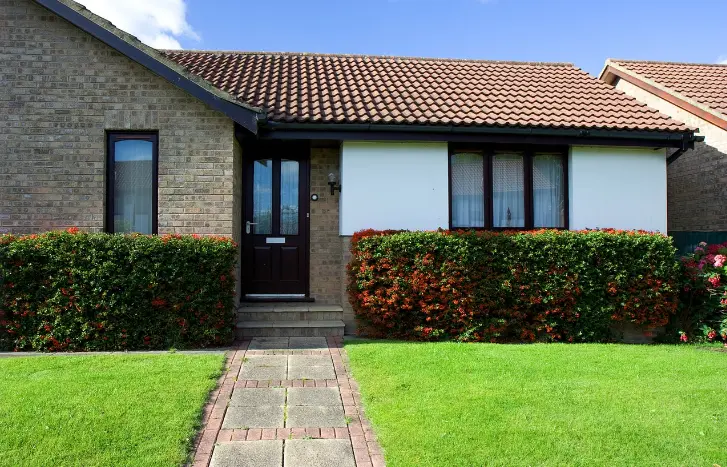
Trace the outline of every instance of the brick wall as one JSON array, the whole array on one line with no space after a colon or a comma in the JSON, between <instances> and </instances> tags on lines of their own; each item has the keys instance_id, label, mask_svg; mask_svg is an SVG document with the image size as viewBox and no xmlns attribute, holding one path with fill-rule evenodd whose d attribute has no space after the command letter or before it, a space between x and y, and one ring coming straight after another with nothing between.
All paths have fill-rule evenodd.
<instances>
[{"instance_id":1,"label":"brick wall","mask_svg":"<svg viewBox=\"0 0 727 467\"><path fill-rule=\"evenodd\" d=\"M234 122L67 22L28 0L0 0L0 231L22 233L75 226L92 231L103 230L105 195L105 130L157 130L159 134L159 233L168 232L232 235L234 231L234 173Z\"/></svg>"},{"instance_id":2,"label":"brick wall","mask_svg":"<svg viewBox=\"0 0 727 467\"><path fill-rule=\"evenodd\" d=\"M242 207L244 202L243 195L243 168L242 164L243 150L236 138L234 138L233 147L233 189L232 238L238 245L238 260L236 266L236 295L235 304L239 304L242 292L241 281L242 276L241 269L242 227Z\"/></svg>"},{"instance_id":3,"label":"brick wall","mask_svg":"<svg viewBox=\"0 0 727 467\"><path fill-rule=\"evenodd\" d=\"M345 334L355 334L356 324L352 308L348 302L346 271L346 266L350 258L350 237L339 235L339 209L340 193L336 192L332 197L328 183L328 174L332 172L340 178L340 148L314 147L311 151L311 192L319 195L319 201L310 201L310 295L320 303L341 305L344 310Z\"/></svg>"},{"instance_id":4,"label":"brick wall","mask_svg":"<svg viewBox=\"0 0 727 467\"><path fill-rule=\"evenodd\" d=\"M667 167L668 231L727 231L727 225L727 154L721 152L715 147L702 143L696 143L695 149L687 151Z\"/></svg>"},{"instance_id":5,"label":"brick wall","mask_svg":"<svg viewBox=\"0 0 727 467\"><path fill-rule=\"evenodd\" d=\"M346 290L348 281L345 267L351 259L351 254L350 250L351 238L350 236L345 236L341 238L342 242L342 264L345 266L340 270L341 278L341 304L343 308L343 318L345 325L345 334L356 334L356 322L354 313L349 301L347 290Z\"/></svg>"},{"instance_id":6,"label":"brick wall","mask_svg":"<svg viewBox=\"0 0 727 467\"><path fill-rule=\"evenodd\" d=\"M316 193L319 197L318 201L310 201L310 294L317 301L328 304L339 304L341 300L340 294L341 282L340 272L343 267L341 253L341 239L339 235L339 192L331 196L328 181L328 174L332 172L338 176L340 172L339 166L340 148L320 148L313 147L310 154L310 173L311 193Z\"/></svg>"}]
</instances>

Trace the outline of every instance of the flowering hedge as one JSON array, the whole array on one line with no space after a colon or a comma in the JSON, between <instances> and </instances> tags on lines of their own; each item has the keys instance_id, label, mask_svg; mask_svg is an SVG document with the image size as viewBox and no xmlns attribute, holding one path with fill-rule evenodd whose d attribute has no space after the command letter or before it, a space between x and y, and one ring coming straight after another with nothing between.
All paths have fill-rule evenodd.
<instances>
[{"instance_id":1,"label":"flowering hedge","mask_svg":"<svg viewBox=\"0 0 727 467\"><path fill-rule=\"evenodd\" d=\"M8 350L76 351L187 348L227 344L233 339L234 313L233 307L236 246L227 238L170 235L156 236L82 233L70 228L69 231L23 236L0 235L0 349Z\"/></svg>"},{"instance_id":2,"label":"flowering hedge","mask_svg":"<svg viewBox=\"0 0 727 467\"><path fill-rule=\"evenodd\" d=\"M707 244L703 242L696 247L694 253L682 257L683 273L682 296L679 316L675 320L681 342L700 341L716 342L721 341L727 345L727 242L720 244Z\"/></svg>"},{"instance_id":3,"label":"flowering hedge","mask_svg":"<svg viewBox=\"0 0 727 467\"><path fill-rule=\"evenodd\" d=\"M422 339L449 338L476 341L608 341L615 321L656 327L665 325L677 308L679 288L679 266L674 257L675 250L669 237L646 232L605 230L593 231L474 232L470 231L410 232L380 232L368 230L357 233L352 239L352 259L348 266L350 300L364 331L375 336Z\"/></svg>"}]
</instances>

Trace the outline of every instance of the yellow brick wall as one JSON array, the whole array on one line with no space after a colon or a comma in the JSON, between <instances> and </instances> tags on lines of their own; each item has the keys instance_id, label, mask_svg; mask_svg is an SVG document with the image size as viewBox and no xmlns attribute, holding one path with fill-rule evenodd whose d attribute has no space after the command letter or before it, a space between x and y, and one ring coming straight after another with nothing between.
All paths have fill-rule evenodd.
<instances>
[{"instance_id":1,"label":"yellow brick wall","mask_svg":"<svg viewBox=\"0 0 727 467\"><path fill-rule=\"evenodd\" d=\"M340 193L331 194L328 182L328 174L332 172L339 176L339 166L340 152L339 148L319 148L313 147L310 153L310 193L318 194L319 200L310 202L310 290L311 296L321 303L330 304L340 304L340 298L341 279L340 272L342 268L341 241L339 234L339 205Z\"/></svg>"},{"instance_id":2,"label":"yellow brick wall","mask_svg":"<svg viewBox=\"0 0 727 467\"><path fill-rule=\"evenodd\" d=\"M28 0L0 0L0 232L24 233L76 226L85 230L98 231L104 228L106 130L154 130L159 132L159 232L212 234L231 236L234 230L234 126L231 120L57 16Z\"/></svg>"}]
</instances>

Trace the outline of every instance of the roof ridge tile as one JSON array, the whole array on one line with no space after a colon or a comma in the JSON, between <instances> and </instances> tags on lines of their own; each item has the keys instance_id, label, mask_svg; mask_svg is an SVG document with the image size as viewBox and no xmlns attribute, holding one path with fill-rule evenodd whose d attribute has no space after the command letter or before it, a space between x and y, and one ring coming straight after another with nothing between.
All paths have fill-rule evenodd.
<instances>
[{"instance_id":1,"label":"roof ridge tile","mask_svg":"<svg viewBox=\"0 0 727 467\"><path fill-rule=\"evenodd\" d=\"M480 64L498 64L532 66L556 67L564 67L578 69L573 63L567 62L554 62L520 61L464 58L452 58L386 55L370 54L321 53L309 52L291 52L257 51L217 50L194 49L159 49L159 51L167 55L172 54L195 54L218 55L239 55L258 56L262 55L275 56L307 57L316 58L343 58L366 59L387 60L404 62L409 61L438 62L454 62Z\"/></svg>"},{"instance_id":2,"label":"roof ridge tile","mask_svg":"<svg viewBox=\"0 0 727 467\"><path fill-rule=\"evenodd\" d=\"M654 60L621 59L612 58L608 58L607 61L618 63L638 63L645 64L668 65L698 66L711 67L716 67L727 68L727 63L711 63L689 62L662 61Z\"/></svg>"}]
</instances>

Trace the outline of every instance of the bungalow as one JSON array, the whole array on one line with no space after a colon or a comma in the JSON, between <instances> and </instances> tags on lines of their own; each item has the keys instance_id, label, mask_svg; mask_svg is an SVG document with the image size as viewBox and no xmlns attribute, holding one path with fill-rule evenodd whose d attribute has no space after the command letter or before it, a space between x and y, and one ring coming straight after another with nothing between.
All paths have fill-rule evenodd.
<instances>
[{"instance_id":1,"label":"bungalow","mask_svg":"<svg viewBox=\"0 0 727 467\"><path fill-rule=\"evenodd\" d=\"M269 305L241 308L240 335L316 335L353 331L354 321L344 290L349 237L360 229L427 229L450 228L509 229L555 228L572 229L607 227L666 231L666 158L694 146L695 132L569 64L340 55L154 50L70 0L0 0L0 140L0 229L18 234L74 226L91 231L229 235L240 243L239 296L243 302L266 300L301 301L301 305Z\"/></svg>"},{"instance_id":2,"label":"bungalow","mask_svg":"<svg viewBox=\"0 0 727 467\"><path fill-rule=\"evenodd\" d=\"M725 178L727 174L727 65L713 64L698 64L608 59L600 75L600 79L627 94L674 119L697 129L696 134L704 138L704 142L698 142L693 149L668 160L667 204L668 208L668 231L675 239L678 245L689 251L700 241L721 242L727 240L727 205L725 201Z\"/></svg>"}]
</instances>

